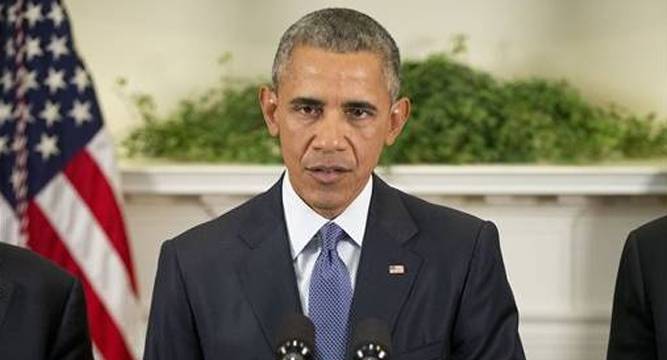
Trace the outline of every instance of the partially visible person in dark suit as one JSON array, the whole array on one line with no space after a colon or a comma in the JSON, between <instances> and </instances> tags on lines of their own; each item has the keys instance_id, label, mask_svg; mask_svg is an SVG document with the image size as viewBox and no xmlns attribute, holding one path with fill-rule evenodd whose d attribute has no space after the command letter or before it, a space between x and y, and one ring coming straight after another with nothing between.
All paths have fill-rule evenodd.
<instances>
[{"instance_id":1,"label":"partially visible person in dark suit","mask_svg":"<svg viewBox=\"0 0 667 360\"><path fill-rule=\"evenodd\" d=\"M46 259L26 249L0 242L0 359L43 360L76 360L93 358L88 328L85 303L82 288L78 280Z\"/></svg>"},{"instance_id":2,"label":"partially visible person in dark suit","mask_svg":"<svg viewBox=\"0 0 667 360\"><path fill-rule=\"evenodd\" d=\"M259 101L270 134L279 138L282 157L288 171L266 192L214 220L198 226L163 244L156 276L144 359L272 359L278 328L285 314L304 313L314 322L316 360L346 360L349 334L358 322L370 318L381 319L390 330L395 360L518 360L525 359L518 332L518 313L504 268L496 225L456 210L423 201L391 187L373 174L382 150L396 140L410 114L410 99L399 96L399 50L388 32L372 18L352 9L324 9L308 14L291 26L281 38L273 65L273 85L260 88Z\"/></svg>"},{"instance_id":3,"label":"partially visible person in dark suit","mask_svg":"<svg viewBox=\"0 0 667 360\"><path fill-rule=\"evenodd\" d=\"M631 232L626 242L621 259L616 283L607 360L667 360L667 215L642 226Z\"/></svg>"}]
</instances>

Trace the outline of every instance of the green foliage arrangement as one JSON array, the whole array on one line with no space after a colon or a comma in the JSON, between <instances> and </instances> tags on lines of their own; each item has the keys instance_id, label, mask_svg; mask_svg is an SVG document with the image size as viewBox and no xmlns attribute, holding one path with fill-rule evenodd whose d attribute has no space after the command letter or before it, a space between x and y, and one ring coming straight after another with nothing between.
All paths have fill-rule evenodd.
<instances>
[{"instance_id":1,"label":"green foliage arrangement","mask_svg":"<svg viewBox=\"0 0 667 360\"><path fill-rule=\"evenodd\" d=\"M123 143L130 157L163 158L180 161L244 163L276 163L281 161L279 145L267 132L257 100L258 82L231 83L222 79L219 84L198 98L181 101L175 111L162 118L157 115L157 111L153 97L146 95L134 95L133 100L143 121L142 126L132 131Z\"/></svg>"},{"instance_id":2,"label":"green foliage arrangement","mask_svg":"<svg viewBox=\"0 0 667 360\"><path fill-rule=\"evenodd\" d=\"M403 93L413 100L413 115L395 146L388 149L385 160L390 163L580 163L626 159L661 157L667 155L667 123L656 120L653 115L639 117L615 106L596 106L587 101L568 82L539 79L500 81L485 73L456 62L446 55L434 55L422 61L407 61L402 68Z\"/></svg>"},{"instance_id":3,"label":"green foliage arrangement","mask_svg":"<svg viewBox=\"0 0 667 360\"><path fill-rule=\"evenodd\" d=\"M575 164L626 159L667 157L667 123L656 119L653 115L637 116L615 106L596 106L585 100L576 89L565 82L540 79L501 81L488 74L457 62L450 55L438 54L419 61L407 61L401 66L402 93L413 100L413 113L397 143L385 151L382 160L384 164L413 163L571 163ZM181 101L176 110L163 118L157 116L154 102L150 96L141 95L133 97L143 120L142 126L134 130L124 142L130 156L158 157L186 161L211 161L239 163L275 163L280 161L278 143L267 133L257 101L257 91L260 81L231 82L224 80L199 98Z\"/></svg>"}]
</instances>

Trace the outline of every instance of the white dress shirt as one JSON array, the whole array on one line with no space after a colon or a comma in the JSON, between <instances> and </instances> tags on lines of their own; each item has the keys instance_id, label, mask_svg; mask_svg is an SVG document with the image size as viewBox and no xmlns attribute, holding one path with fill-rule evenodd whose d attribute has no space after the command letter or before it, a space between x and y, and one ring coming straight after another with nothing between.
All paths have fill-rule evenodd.
<instances>
[{"instance_id":1,"label":"white dress shirt","mask_svg":"<svg viewBox=\"0 0 667 360\"><path fill-rule=\"evenodd\" d=\"M289 179L289 175L286 171L282 185L282 199L292 258L302 307L304 314L308 314L308 303L311 274L320 251L320 245L318 241L313 241L320 228L328 222L332 221L342 228L348 236L337 244L337 250L339 255L350 273L352 290L354 290L356 277L366 225L372 190L372 181L369 179L361 192L343 212L333 220L326 219L309 207L298 195L293 188Z\"/></svg>"}]
</instances>

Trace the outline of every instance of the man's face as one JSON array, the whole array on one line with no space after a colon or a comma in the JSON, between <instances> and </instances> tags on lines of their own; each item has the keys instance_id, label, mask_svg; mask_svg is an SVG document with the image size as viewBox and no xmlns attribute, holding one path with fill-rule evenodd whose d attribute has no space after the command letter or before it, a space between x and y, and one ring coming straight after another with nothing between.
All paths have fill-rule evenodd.
<instances>
[{"instance_id":1,"label":"man's face","mask_svg":"<svg viewBox=\"0 0 667 360\"><path fill-rule=\"evenodd\" d=\"M332 218L340 214L362 190L377 163L384 145L392 144L400 132L409 114L410 106L409 100L404 98L392 103L380 56L370 52L338 53L307 46L299 46L293 50L290 61L281 75L277 93L266 87L260 89L260 102L270 134L279 137L283 160L289 172L290 180L297 193L315 211L327 218Z\"/></svg>"}]
</instances>

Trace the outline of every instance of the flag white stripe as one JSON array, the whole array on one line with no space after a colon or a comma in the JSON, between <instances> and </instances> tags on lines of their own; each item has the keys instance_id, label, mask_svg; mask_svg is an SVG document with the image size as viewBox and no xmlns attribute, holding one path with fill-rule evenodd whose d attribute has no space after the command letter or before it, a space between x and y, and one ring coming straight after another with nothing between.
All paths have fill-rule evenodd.
<instances>
[{"instance_id":1,"label":"flag white stripe","mask_svg":"<svg viewBox=\"0 0 667 360\"><path fill-rule=\"evenodd\" d=\"M20 223L9 203L5 200L4 196L0 196L0 241L15 245L21 245L20 232Z\"/></svg>"},{"instance_id":2,"label":"flag white stripe","mask_svg":"<svg viewBox=\"0 0 667 360\"><path fill-rule=\"evenodd\" d=\"M93 351L93 358L96 360L104 360L104 358L97 347L93 343L92 347Z\"/></svg>"},{"instance_id":3,"label":"flag white stripe","mask_svg":"<svg viewBox=\"0 0 667 360\"><path fill-rule=\"evenodd\" d=\"M117 197L120 193L120 179L115 165L114 148L113 142L105 128L101 128L86 146L90 155L98 165L101 171L106 176L107 180Z\"/></svg>"},{"instance_id":4,"label":"flag white stripe","mask_svg":"<svg viewBox=\"0 0 667 360\"><path fill-rule=\"evenodd\" d=\"M123 208L124 200L122 196L121 181L116 164L115 153L115 147L112 138L106 128L101 128L86 146L88 153L97 164L100 170L107 180L113 192L114 197L119 207ZM142 315L141 321L135 336L135 343L130 345L136 354L143 354L145 334L147 323L147 309L138 298L136 303L141 305L138 309ZM125 216L125 212L121 212L121 216ZM132 243L127 243L130 248Z\"/></svg>"},{"instance_id":5,"label":"flag white stripe","mask_svg":"<svg viewBox=\"0 0 667 360\"><path fill-rule=\"evenodd\" d=\"M139 358L140 340L142 319L139 302L133 294L129 279L129 273L104 232L99 225L85 202L83 202L74 188L64 175L60 174L55 176L39 194L35 199L47 218L75 261L86 275L92 287L107 310L135 356Z\"/></svg>"}]
</instances>

